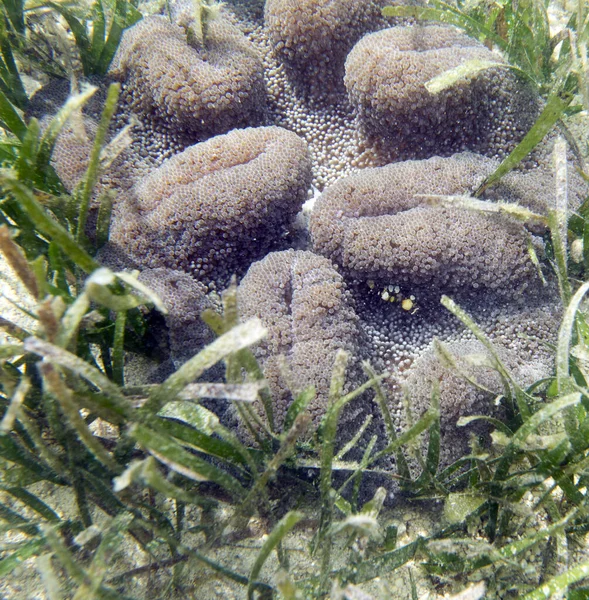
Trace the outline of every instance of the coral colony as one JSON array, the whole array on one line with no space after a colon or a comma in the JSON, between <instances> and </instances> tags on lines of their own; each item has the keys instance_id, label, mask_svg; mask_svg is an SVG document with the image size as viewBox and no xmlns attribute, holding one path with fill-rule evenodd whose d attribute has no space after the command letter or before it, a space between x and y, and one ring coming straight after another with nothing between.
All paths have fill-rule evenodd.
<instances>
[{"instance_id":1,"label":"coral colony","mask_svg":"<svg viewBox=\"0 0 589 600\"><path fill-rule=\"evenodd\" d=\"M470 196L528 131L543 107L533 88L484 45L451 27L400 23L381 17L382 0L267 0L265 8L229 3L203 22L195 18L192 2L173 2L168 16L148 16L125 32L108 76L122 83L123 93L113 131L133 121L133 142L102 178L100 185L118 190L110 240L101 257L106 264L140 269L142 279L156 289L170 310L167 320L171 358L178 365L208 339L197 314L213 302L207 294L224 289L237 274L240 317L258 316L270 332L266 340L255 350L273 393L275 422L280 428L292 398L284 376L283 358L296 391L313 383L318 393L310 409L315 425L324 414L334 356L343 347L354 357L348 375L350 388L362 380L361 360L368 359L377 371L386 371L391 413L400 428L406 423L401 386L408 386L416 415L428 406L432 380L441 385L442 436L454 442L442 444L445 464L467 449L467 435L456 436L455 423L460 416L493 412L489 394L468 385L440 363L433 350L433 338L443 340L467 373L473 369L466 357L488 352L438 303L442 294L451 295L473 314L523 387L549 372L552 359L547 344L553 341L560 314L554 282L533 259L542 225L522 223L491 209L498 200L518 204L542 215L552 206L554 185L550 159L555 136L549 136L523 164L479 199L488 212L435 202L435 196ZM72 190L87 163L98 114L88 107L83 122L88 142L66 129L59 138L52 161L63 182ZM495 63L438 92L426 85L437 75L473 60ZM481 385L497 393L502 385L494 370L476 368ZM571 168L569 201L573 209L582 202L583 183ZM373 408L369 396L346 417L353 427ZM51 105L59 91L50 87L35 98L36 111Z\"/></svg>"}]
</instances>

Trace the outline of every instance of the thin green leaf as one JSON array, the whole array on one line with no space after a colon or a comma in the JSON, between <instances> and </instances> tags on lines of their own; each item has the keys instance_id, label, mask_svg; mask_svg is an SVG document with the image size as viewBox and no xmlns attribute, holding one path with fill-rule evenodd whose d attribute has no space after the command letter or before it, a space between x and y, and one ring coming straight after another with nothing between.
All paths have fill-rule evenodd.
<instances>
[{"instance_id":1,"label":"thin green leaf","mask_svg":"<svg viewBox=\"0 0 589 600\"><path fill-rule=\"evenodd\" d=\"M372 464L388 454L396 453L400 448L413 440L419 435L431 427L434 422L439 418L439 414L431 408L411 427L402 434L394 441L389 444L382 450L376 453L370 460L369 464Z\"/></svg>"},{"instance_id":2,"label":"thin green leaf","mask_svg":"<svg viewBox=\"0 0 589 600\"><path fill-rule=\"evenodd\" d=\"M19 500L24 504L39 514L45 519L51 522L60 522L60 516L44 502L23 487L11 487L3 485L0 485L0 489L10 494Z\"/></svg>"},{"instance_id":3,"label":"thin green leaf","mask_svg":"<svg viewBox=\"0 0 589 600\"><path fill-rule=\"evenodd\" d=\"M37 476L55 483L61 484L65 483L64 478L54 472L50 469L36 456L27 450L8 435L4 434L0 434L0 456L6 460L23 466Z\"/></svg>"},{"instance_id":4,"label":"thin green leaf","mask_svg":"<svg viewBox=\"0 0 589 600\"><path fill-rule=\"evenodd\" d=\"M60 329L57 337L56 344L61 347L66 348L75 337L82 321L90 307L90 299L86 293L81 293L71 305L67 309L60 322Z\"/></svg>"},{"instance_id":5,"label":"thin green leaf","mask_svg":"<svg viewBox=\"0 0 589 600\"><path fill-rule=\"evenodd\" d=\"M253 402L258 399L260 391L268 386L265 381L250 382L252 383L234 384L212 383L195 383L187 385L178 397L184 400L196 400L204 398L245 402Z\"/></svg>"},{"instance_id":6,"label":"thin green leaf","mask_svg":"<svg viewBox=\"0 0 589 600\"><path fill-rule=\"evenodd\" d=\"M506 158L501 163L495 171L489 176L484 181L475 192L475 196L479 196L488 188L497 182L505 175L517 166L541 141L563 115L565 110L573 100L573 95L565 91L561 91L552 94L548 99L544 108L535 123L522 140Z\"/></svg>"},{"instance_id":7,"label":"thin green leaf","mask_svg":"<svg viewBox=\"0 0 589 600\"><path fill-rule=\"evenodd\" d=\"M13 195L41 233L50 239L55 241L68 257L85 272L90 273L99 267L98 263L70 236L69 232L47 213L45 209L35 197L32 191L18 180L12 173L0 172L0 186Z\"/></svg>"},{"instance_id":8,"label":"thin green leaf","mask_svg":"<svg viewBox=\"0 0 589 600\"><path fill-rule=\"evenodd\" d=\"M415 197L422 198L432 205L439 205L485 213L502 214L529 225L540 225L545 226L549 223L546 216L534 212L516 203L497 201L480 200L470 196L462 195L415 194Z\"/></svg>"},{"instance_id":9,"label":"thin green leaf","mask_svg":"<svg viewBox=\"0 0 589 600\"><path fill-rule=\"evenodd\" d=\"M108 129L117 104L120 90L120 84L116 83L112 83L109 87L100 122L98 126L89 160L88 166L81 184L80 202L77 220L76 239L80 242L84 234L90 202L99 175L100 159L100 154L105 142Z\"/></svg>"},{"instance_id":10,"label":"thin green leaf","mask_svg":"<svg viewBox=\"0 0 589 600\"><path fill-rule=\"evenodd\" d=\"M93 65L97 65L99 61L101 53L104 47L106 30L106 22L104 8L103 4L101 0L95 0L95 1L92 7L92 38L90 46L91 61Z\"/></svg>"},{"instance_id":11,"label":"thin green leaf","mask_svg":"<svg viewBox=\"0 0 589 600\"><path fill-rule=\"evenodd\" d=\"M444 504L444 516L448 523L455 524L463 524L467 518L478 510L483 505L486 500L485 494L477 494L470 492L466 492L450 493L446 498Z\"/></svg>"},{"instance_id":12,"label":"thin green leaf","mask_svg":"<svg viewBox=\"0 0 589 600\"><path fill-rule=\"evenodd\" d=\"M79 585L92 586L92 579L86 571L76 559L59 536L57 528L52 526L43 527L43 533L46 540L57 558L73 581ZM101 584L97 590L96 596L104 600L130 600L129 597Z\"/></svg>"},{"instance_id":13,"label":"thin green leaf","mask_svg":"<svg viewBox=\"0 0 589 600\"><path fill-rule=\"evenodd\" d=\"M523 597L523 600L539 600L561 596L568 591L569 587L576 582L589 577L589 562L584 562L569 569L564 573L553 578L544 583L534 591L527 594Z\"/></svg>"},{"instance_id":14,"label":"thin green leaf","mask_svg":"<svg viewBox=\"0 0 589 600\"><path fill-rule=\"evenodd\" d=\"M316 394L314 386L309 386L299 393L290 405L287 411L284 422L283 430L288 431L294 422L297 416L303 412L311 401L315 398Z\"/></svg>"},{"instance_id":15,"label":"thin green leaf","mask_svg":"<svg viewBox=\"0 0 589 600\"><path fill-rule=\"evenodd\" d=\"M0 90L0 120L5 128L9 130L13 134L22 142L27 131L27 127L14 107L8 98L2 90Z\"/></svg>"},{"instance_id":16,"label":"thin green leaf","mask_svg":"<svg viewBox=\"0 0 589 600\"><path fill-rule=\"evenodd\" d=\"M167 498L173 498L180 501L210 508L215 506L215 502L209 499L184 489L173 484L168 477L164 477L158 468L156 460L153 455L142 461L135 461L129 465L125 471L119 476L113 479L113 490L118 493L133 483L138 482L149 487L162 494Z\"/></svg>"},{"instance_id":17,"label":"thin green leaf","mask_svg":"<svg viewBox=\"0 0 589 600\"><path fill-rule=\"evenodd\" d=\"M523 445L529 435L536 431L541 424L549 420L554 416L568 407L581 403L581 394L576 392L558 398L543 407L527 419L521 427L516 432L511 439L511 444L517 447Z\"/></svg>"},{"instance_id":18,"label":"thin green leaf","mask_svg":"<svg viewBox=\"0 0 589 600\"><path fill-rule=\"evenodd\" d=\"M282 465L291 455L295 448L296 441L303 435L310 425L311 419L309 415L305 413L301 413L297 417L291 428L284 438L279 449L274 455L268 464L261 476L256 479L255 483L249 491L242 504L236 511L232 519L232 523L245 522L245 517L249 517L265 492L265 489L269 481L275 477L278 470Z\"/></svg>"},{"instance_id":19,"label":"thin green leaf","mask_svg":"<svg viewBox=\"0 0 589 600\"><path fill-rule=\"evenodd\" d=\"M460 417L456 423L458 427L466 426L472 422L476 421L481 420L485 421L491 424L498 430L504 434L509 438L513 435L513 433L510 428L501 421L497 419L483 415L474 415L472 416Z\"/></svg>"},{"instance_id":20,"label":"thin green leaf","mask_svg":"<svg viewBox=\"0 0 589 600\"><path fill-rule=\"evenodd\" d=\"M43 362L40 366L40 370L43 376L47 391L53 395L58 401L64 414L69 421L71 426L78 436L81 442L85 445L95 458L114 473L119 473L122 468L89 429L85 421L80 414L79 410L74 400L72 392L65 384L56 369L48 363Z\"/></svg>"},{"instance_id":21,"label":"thin green leaf","mask_svg":"<svg viewBox=\"0 0 589 600\"><path fill-rule=\"evenodd\" d=\"M7 434L13 429L15 421L21 411L21 407L31 386L30 382L27 377L22 377L12 396L9 404L0 423L0 434Z\"/></svg>"},{"instance_id":22,"label":"thin green leaf","mask_svg":"<svg viewBox=\"0 0 589 600\"><path fill-rule=\"evenodd\" d=\"M253 600L254 596L254 583L257 579L262 568L268 557L274 548L278 545L303 517L301 513L295 511L291 511L282 518L265 540L258 554L250 573L247 591L247 596L248 600Z\"/></svg>"},{"instance_id":23,"label":"thin green leaf","mask_svg":"<svg viewBox=\"0 0 589 600\"><path fill-rule=\"evenodd\" d=\"M4 92L16 106L23 110L27 107L28 98L18 69L16 63L12 49L12 45L7 34L3 18L0 27L0 48L3 60L0 62L2 65L2 86Z\"/></svg>"},{"instance_id":24,"label":"thin green leaf","mask_svg":"<svg viewBox=\"0 0 589 600\"><path fill-rule=\"evenodd\" d=\"M504 380L509 383L515 392L515 396L518 408L524 421L530 416L530 410L526 402L528 396L520 387L511 374L504 365L495 348L492 343L480 328L468 314L451 299L443 294L441 300L441 304L459 319L475 336L485 347L489 353L494 367ZM511 391L507 388L506 393Z\"/></svg>"},{"instance_id":25,"label":"thin green leaf","mask_svg":"<svg viewBox=\"0 0 589 600\"><path fill-rule=\"evenodd\" d=\"M369 414L365 419L352 438L342 447L338 453L334 458L334 461L339 461L343 460L344 456L354 448L358 443L360 439L366 430L372 422L373 416Z\"/></svg>"},{"instance_id":26,"label":"thin green leaf","mask_svg":"<svg viewBox=\"0 0 589 600\"><path fill-rule=\"evenodd\" d=\"M17 33L23 34L25 31L24 8L24 0L3 0L3 5L7 13L11 23Z\"/></svg>"},{"instance_id":27,"label":"thin green leaf","mask_svg":"<svg viewBox=\"0 0 589 600\"><path fill-rule=\"evenodd\" d=\"M131 26L141 19L142 15L131 3L124 0L116 0L115 11L109 33L96 66L96 72L99 74L106 74L113 59L120 42L124 29Z\"/></svg>"},{"instance_id":28,"label":"thin green leaf","mask_svg":"<svg viewBox=\"0 0 589 600\"><path fill-rule=\"evenodd\" d=\"M95 86L85 84L82 88L81 92L70 96L66 102L50 122L47 128L42 135L40 142L39 151L37 158L37 171L42 171L49 166L51 155L56 141L59 134L68 120L74 113L82 108L97 90Z\"/></svg>"},{"instance_id":29,"label":"thin green leaf","mask_svg":"<svg viewBox=\"0 0 589 600\"><path fill-rule=\"evenodd\" d=\"M40 124L36 118L31 118L28 125L23 133L22 142L18 158L14 166L19 178L22 182L31 183L35 180L37 156L39 148L40 136Z\"/></svg>"},{"instance_id":30,"label":"thin green leaf","mask_svg":"<svg viewBox=\"0 0 589 600\"><path fill-rule=\"evenodd\" d=\"M575 293L565 311L562 320L559 331L556 355L556 370L558 390L561 393L568 391L570 387L570 378L569 365L571 346L571 341L573 333L573 327L575 322L575 318L582 300L585 295L589 290L589 282L585 282Z\"/></svg>"},{"instance_id":31,"label":"thin green leaf","mask_svg":"<svg viewBox=\"0 0 589 600\"><path fill-rule=\"evenodd\" d=\"M115 321L115 328L112 351L112 376L115 383L120 386L124 386L124 365L125 361L124 344L124 339L127 313L122 311L117 314Z\"/></svg>"},{"instance_id":32,"label":"thin green leaf","mask_svg":"<svg viewBox=\"0 0 589 600\"><path fill-rule=\"evenodd\" d=\"M205 371L231 354L258 342L266 336L267 332L258 319L252 319L247 322L235 327L214 341L185 363L172 375L152 392L148 401L142 410L149 412L158 412L164 404L178 396L182 389L199 377Z\"/></svg>"},{"instance_id":33,"label":"thin green leaf","mask_svg":"<svg viewBox=\"0 0 589 600\"><path fill-rule=\"evenodd\" d=\"M132 410L131 406L127 399L122 395L118 386L107 378L104 374L79 357L64 349L38 338L27 338L24 345L26 350L43 357L49 362L54 363L71 370L92 383L109 395L118 401L120 405L124 406L130 411Z\"/></svg>"},{"instance_id":34,"label":"thin green leaf","mask_svg":"<svg viewBox=\"0 0 589 600\"><path fill-rule=\"evenodd\" d=\"M31 295L35 298L39 298L39 290L36 278L30 267L28 262L21 249L14 241L10 232L5 224L0 227L0 250L4 255L6 259L19 278L25 286Z\"/></svg>"},{"instance_id":35,"label":"thin green leaf","mask_svg":"<svg viewBox=\"0 0 589 600\"><path fill-rule=\"evenodd\" d=\"M52 2L46 4L55 10L64 17L70 28L74 37L80 53L80 57L83 67L84 75L88 76L94 73L93 67L91 48L91 43L88 37L86 26L78 20L74 14L64 5Z\"/></svg>"},{"instance_id":36,"label":"thin green leaf","mask_svg":"<svg viewBox=\"0 0 589 600\"><path fill-rule=\"evenodd\" d=\"M38 537L26 542L13 552L8 554L0 560L0 577L7 577L13 570L22 565L24 561L42 552L45 547L45 540Z\"/></svg>"},{"instance_id":37,"label":"thin green leaf","mask_svg":"<svg viewBox=\"0 0 589 600\"><path fill-rule=\"evenodd\" d=\"M385 428L387 435L387 440L388 444L395 442L397 438L395 427L388 407L388 403L383 390L376 373L369 363L366 360L363 364L363 370L369 376L373 382L373 387L375 394L375 400L383 417ZM410 478L410 472L404 455L400 447L396 453L396 464L399 475L403 478L409 480Z\"/></svg>"},{"instance_id":38,"label":"thin green leaf","mask_svg":"<svg viewBox=\"0 0 589 600\"><path fill-rule=\"evenodd\" d=\"M213 481L225 489L236 498L244 497L245 491L239 482L226 472L186 450L171 438L142 425L135 424L130 428L129 435L156 458L171 469L195 481Z\"/></svg>"},{"instance_id":39,"label":"thin green leaf","mask_svg":"<svg viewBox=\"0 0 589 600\"><path fill-rule=\"evenodd\" d=\"M471 59L434 77L425 83L425 88L429 93L434 95L450 88L459 83L463 82L485 70L492 68L510 68L524 74L521 70L505 63L478 59Z\"/></svg>"},{"instance_id":40,"label":"thin green leaf","mask_svg":"<svg viewBox=\"0 0 589 600\"><path fill-rule=\"evenodd\" d=\"M95 237L95 244L97 249L102 248L106 243L108 241L114 201L114 193L110 190L105 193L101 194L99 198L99 206L97 218Z\"/></svg>"},{"instance_id":41,"label":"thin green leaf","mask_svg":"<svg viewBox=\"0 0 589 600\"><path fill-rule=\"evenodd\" d=\"M121 513L112 519L108 525L100 543L94 554L92 561L87 572L91 582L90 585L84 581L79 587L74 596L73 600L85 600L89 598L103 597L99 590L105 577L110 558L121 545L123 539L123 535L130 526L133 520L133 515L130 513Z\"/></svg>"},{"instance_id":42,"label":"thin green leaf","mask_svg":"<svg viewBox=\"0 0 589 600\"><path fill-rule=\"evenodd\" d=\"M173 437L187 445L202 452L219 458L234 466L245 462L240 453L236 451L234 447L226 441L218 439L210 434L199 431L176 421L169 421L164 419L158 422L158 430Z\"/></svg>"},{"instance_id":43,"label":"thin green leaf","mask_svg":"<svg viewBox=\"0 0 589 600\"><path fill-rule=\"evenodd\" d=\"M52 564L52 553L46 553L36 558L36 567L42 581L44 589L47 595L48 600L63 600L65 597L60 584L59 579Z\"/></svg>"},{"instance_id":44,"label":"thin green leaf","mask_svg":"<svg viewBox=\"0 0 589 600\"><path fill-rule=\"evenodd\" d=\"M145 298L146 298L148 302L152 303L161 314L166 315L168 312L160 297L148 287L139 281L136 276L137 272L132 273L124 272L117 272L113 275Z\"/></svg>"}]
</instances>

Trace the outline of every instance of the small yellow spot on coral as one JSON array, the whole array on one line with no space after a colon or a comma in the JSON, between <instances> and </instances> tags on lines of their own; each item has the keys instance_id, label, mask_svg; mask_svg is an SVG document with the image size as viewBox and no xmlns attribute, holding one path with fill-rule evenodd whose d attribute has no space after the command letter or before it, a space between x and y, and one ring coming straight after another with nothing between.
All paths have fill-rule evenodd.
<instances>
[{"instance_id":1,"label":"small yellow spot on coral","mask_svg":"<svg viewBox=\"0 0 589 600\"><path fill-rule=\"evenodd\" d=\"M369 280L368 279L367 284L370 290L374 289L375 285L375 282L373 280Z\"/></svg>"},{"instance_id":2,"label":"small yellow spot on coral","mask_svg":"<svg viewBox=\"0 0 589 600\"><path fill-rule=\"evenodd\" d=\"M389 300L390 296L389 292L385 290L384 290L381 295L382 300L387 301Z\"/></svg>"},{"instance_id":3,"label":"small yellow spot on coral","mask_svg":"<svg viewBox=\"0 0 589 600\"><path fill-rule=\"evenodd\" d=\"M413 308L414 304L413 300L409 298L405 298L402 302L401 304L402 308L406 311L410 311Z\"/></svg>"}]
</instances>

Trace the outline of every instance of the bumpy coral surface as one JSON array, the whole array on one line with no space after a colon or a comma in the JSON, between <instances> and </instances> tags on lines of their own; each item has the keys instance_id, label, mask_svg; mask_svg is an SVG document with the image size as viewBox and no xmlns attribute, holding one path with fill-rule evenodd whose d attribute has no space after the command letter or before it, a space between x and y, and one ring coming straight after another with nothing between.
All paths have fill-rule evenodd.
<instances>
[{"instance_id":1,"label":"bumpy coral surface","mask_svg":"<svg viewBox=\"0 0 589 600\"><path fill-rule=\"evenodd\" d=\"M112 245L126 252L135 264L150 268L163 267L184 271L201 280L227 281L234 272L245 270L251 261L263 255L279 242L289 223L304 202L310 182L310 164L305 143L293 133L277 127L240 129L191 147L170 159L134 187L131 194L118 204L110 238Z\"/></svg>"},{"instance_id":2,"label":"bumpy coral surface","mask_svg":"<svg viewBox=\"0 0 589 600\"><path fill-rule=\"evenodd\" d=\"M269 330L269 338L255 350L273 391L275 425L280 429L293 394L313 383L318 395L310 408L316 425L324 414L333 360L338 347L352 353L348 390L359 382L359 360L367 358L377 371L390 373L383 381L396 425L405 427L401 388L408 387L416 416L429 406L432 378L441 379L443 446L462 451L466 437L454 432L458 416L493 411L487 400L438 363L431 349L435 337L447 342L464 368L471 369L466 354L482 350L456 318L438 304L441 292L454 295L499 347L502 358L522 385L549 373L550 357L542 344L551 342L558 316L549 269L543 269L549 281L545 289L530 258L528 241L543 228L530 229L499 214L484 214L428 202L418 194L470 195L533 123L541 105L536 95L506 67L482 70L434 96L424 86L434 76L474 59L502 63L502 58L453 28L438 26L390 27L380 16L381 0L267 0L266 5L236 0L208 25L203 46L193 39L193 4L188 0L171 1L171 23L164 16L148 17L126 32L110 74L123 83L122 103L113 130L128 122L132 112L142 121L133 129L134 141L107 180L119 189L107 257L116 257L119 267L139 267L169 305L170 350L179 363L206 339L197 318L207 288L226 286L232 274L245 275L238 288L241 317L259 316ZM484 195L485 202L513 201L542 214L554 203L549 145ZM293 238L292 219L305 200L320 193L310 220L314 255L304 235ZM59 148L78 147L80 159L87 152L89 139L78 145L66 130L54 157L67 180L75 183L77 166ZM570 168L570 205L575 210L585 194ZM497 392L497 377L487 368L479 376ZM358 405L356 416L372 408L369 398ZM467 149L487 156L463 153L451 158L441 158ZM372 423L379 433L379 412ZM348 432L356 432L353 414Z\"/></svg>"},{"instance_id":3,"label":"bumpy coral surface","mask_svg":"<svg viewBox=\"0 0 589 600\"><path fill-rule=\"evenodd\" d=\"M264 373L273 393L275 425L280 429L292 398L291 390L295 394L313 384L318 395L308 408L316 426L325 411L334 357L339 348L356 354L359 338L352 301L342 277L328 259L309 252L288 250L269 254L266 258L252 265L238 288L238 304L241 316L245 319L255 316L260 318L268 330L268 336L256 351L263 365ZM286 369L281 368L282 356L286 362Z\"/></svg>"},{"instance_id":4,"label":"bumpy coral surface","mask_svg":"<svg viewBox=\"0 0 589 600\"><path fill-rule=\"evenodd\" d=\"M341 78L343 74L343 65L347 54L355 43L368 31L373 30L381 21L380 10L384 3L370 0L268 0L265 5L265 23L275 49L289 66L296 72L295 76L302 85L310 87L325 85L327 79L340 78L339 82L332 80L331 84L341 85Z\"/></svg>"},{"instance_id":5,"label":"bumpy coral surface","mask_svg":"<svg viewBox=\"0 0 589 600\"><path fill-rule=\"evenodd\" d=\"M424 85L432 78L472 60L501 63L502 59L478 42L453 28L433 25L422 27L394 27L367 35L360 40L347 57L345 83L350 97L368 134L374 137L396 158L423 158L435 155L444 156L467 149L491 156L502 156L509 152L530 128L539 112L539 105L531 88L506 68L485 69L438 93L430 93Z\"/></svg>"},{"instance_id":6,"label":"bumpy coral surface","mask_svg":"<svg viewBox=\"0 0 589 600\"><path fill-rule=\"evenodd\" d=\"M484 434L488 429L480 422L464 427L457 427L457 421L462 417L477 415L504 415L507 408L505 399L500 405L495 403L495 398L508 394L500 375L493 365L489 351L479 341L471 339L467 332L443 345L444 350L452 356L456 369L444 365L431 344L398 381L406 387L411 411L415 419L427 410L431 403L433 384L438 384L441 419L441 464L446 465L468 452L469 432ZM516 383L523 389L540 379L550 375L554 361L548 346L555 343L559 320L560 312L547 305L532 305L527 310L517 309L506 310L501 316L495 314L493 320L482 318L482 323L494 345L494 349L504 367ZM406 413L398 407L392 406L392 413L400 427L406 427ZM458 371L476 381L480 388L470 384Z\"/></svg>"},{"instance_id":7,"label":"bumpy coral surface","mask_svg":"<svg viewBox=\"0 0 589 600\"><path fill-rule=\"evenodd\" d=\"M362 171L341 180L326 190L317 201L311 217L310 227L315 250L329 257L352 279L370 280L408 287L418 293L438 296L442 293L464 294L491 290L498 295L509 295L539 283L538 274L528 252L528 233L522 225L504 216L450 207L428 205L422 195L468 195L497 165L494 161L468 153L449 158L433 158L423 161L410 161ZM544 198L528 192L515 174L493 191L502 199L540 207Z\"/></svg>"},{"instance_id":8,"label":"bumpy coral surface","mask_svg":"<svg viewBox=\"0 0 589 600\"><path fill-rule=\"evenodd\" d=\"M139 276L139 280L155 292L159 297L168 311L165 319L168 332L169 351L172 361L178 366L193 356L206 344L212 341L213 337L212 332L200 318L202 311L208 308L214 308L214 305L207 295L206 285L194 280L189 274L165 268L144 269Z\"/></svg>"},{"instance_id":9,"label":"bumpy coral surface","mask_svg":"<svg viewBox=\"0 0 589 600\"><path fill-rule=\"evenodd\" d=\"M71 193L84 175L88 166L93 140L97 127L96 121L78 114L71 119L69 124L63 128L56 141L52 155L51 163L67 190Z\"/></svg>"},{"instance_id":10,"label":"bumpy coral surface","mask_svg":"<svg viewBox=\"0 0 589 600\"><path fill-rule=\"evenodd\" d=\"M128 103L133 110L162 119L170 129L190 131L202 136L225 132L232 128L252 124L259 120L260 110L264 103L264 92L262 66L258 53L238 29L226 20L217 18L208 28L206 42L203 46L189 45L185 31L164 17L153 16L145 18L125 32L109 73L115 78L125 82Z\"/></svg>"}]
</instances>

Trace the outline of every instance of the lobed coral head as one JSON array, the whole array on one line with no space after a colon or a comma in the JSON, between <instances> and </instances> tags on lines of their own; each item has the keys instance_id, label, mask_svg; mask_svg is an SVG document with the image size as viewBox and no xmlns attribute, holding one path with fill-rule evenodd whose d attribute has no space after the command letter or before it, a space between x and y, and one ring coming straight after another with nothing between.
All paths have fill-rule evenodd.
<instances>
[{"instance_id":1,"label":"lobed coral head","mask_svg":"<svg viewBox=\"0 0 589 600\"><path fill-rule=\"evenodd\" d=\"M504 156L523 138L539 113L539 100L533 89L515 75L511 69L499 67L482 70L437 93L431 93L426 87L428 81L450 69L460 66L471 60L504 63L502 59L477 41L451 27L433 26L394 27L364 36L349 53L345 66L345 84L351 103L355 106L361 124L367 135L394 159L425 158L435 155L446 156L468 149L489 156Z\"/></svg>"},{"instance_id":2,"label":"lobed coral head","mask_svg":"<svg viewBox=\"0 0 589 600\"><path fill-rule=\"evenodd\" d=\"M187 130L202 137L223 133L235 127L254 124L260 120L265 100L262 62L256 50L236 26L221 18L212 21L207 30L206 45L189 45L184 29L159 16L151 16L143 19L125 32L110 70L110 76L125 83L125 92L131 109L166 122L171 129Z\"/></svg>"},{"instance_id":3,"label":"lobed coral head","mask_svg":"<svg viewBox=\"0 0 589 600\"><path fill-rule=\"evenodd\" d=\"M279 127L263 127L237 130L190 147L169 159L134 186L130 193L117 204L110 239L111 245L126 253L133 264L146 268L165 267L186 272L207 283L211 280L227 283L234 272L244 272L252 261L265 254L278 243L306 198L311 179L311 166L306 144L297 135Z\"/></svg>"}]
</instances>

